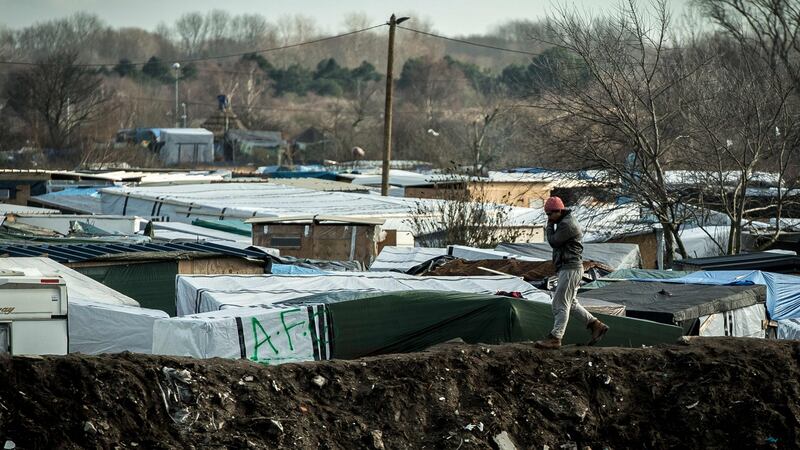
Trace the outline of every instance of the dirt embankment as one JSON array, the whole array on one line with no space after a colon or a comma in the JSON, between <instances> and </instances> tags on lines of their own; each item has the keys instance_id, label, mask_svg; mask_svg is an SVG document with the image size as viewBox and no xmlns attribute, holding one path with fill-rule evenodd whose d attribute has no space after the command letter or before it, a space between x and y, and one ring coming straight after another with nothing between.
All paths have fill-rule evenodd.
<instances>
[{"instance_id":1,"label":"dirt embankment","mask_svg":"<svg viewBox=\"0 0 800 450\"><path fill-rule=\"evenodd\" d=\"M499 448L495 438L503 432L519 448L612 448L800 448L800 369L800 343L737 339L695 341L691 345L641 349L566 348L556 352L539 351L530 345L483 346L445 345L424 353L385 356L353 361L337 361L265 367L242 361L186 359L137 355L48 357L44 359L0 358L0 445L10 439L19 448L301 448L317 449Z\"/></svg>"}]
</instances>

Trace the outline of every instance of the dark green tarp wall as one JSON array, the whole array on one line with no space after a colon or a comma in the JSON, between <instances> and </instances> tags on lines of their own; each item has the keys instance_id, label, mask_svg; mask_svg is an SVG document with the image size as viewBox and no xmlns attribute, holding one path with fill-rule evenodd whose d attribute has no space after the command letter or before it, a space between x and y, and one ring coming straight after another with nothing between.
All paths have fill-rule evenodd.
<instances>
[{"instance_id":1,"label":"dark green tarp wall","mask_svg":"<svg viewBox=\"0 0 800 450\"><path fill-rule=\"evenodd\" d=\"M176 261L142 263L113 265L96 267L79 267L74 269L79 272L138 301L141 307L161 310L166 312L171 316L176 316L175 285L175 280L178 270L178 265Z\"/></svg>"},{"instance_id":2,"label":"dark green tarp wall","mask_svg":"<svg viewBox=\"0 0 800 450\"><path fill-rule=\"evenodd\" d=\"M507 342L531 341L545 337L553 327L550 304L490 295L423 291L382 294L356 300L328 304L332 330L332 357L346 359L379 354L416 351L459 337L468 343L497 344ZM675 342L683 333L680 327L623 317L597 316L612 328L599 345L631 347ZM584 325L571 319L564 340L565 344L587 343L589 335Z\"/></svg>"}]
</instances>

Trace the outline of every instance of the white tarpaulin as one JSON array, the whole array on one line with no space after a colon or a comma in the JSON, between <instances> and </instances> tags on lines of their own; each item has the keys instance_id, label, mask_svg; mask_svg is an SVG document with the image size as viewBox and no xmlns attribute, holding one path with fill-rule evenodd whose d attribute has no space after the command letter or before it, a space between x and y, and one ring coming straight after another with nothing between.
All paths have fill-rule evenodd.
<instances>
[{"instance_id":1,"label":"white tarpaulin","mask_svg":"<svg viewBox=\"0 0 800 450\"><path fill-rule=\"evenodd\" d=\"M705 316L699 317L700 324L698 336L727 336L761 338L766 338L766 333L763 322L766 320L766 310L764 304L759 303L754 305Z\"/></svg>"},{"instance_id":2,"label":"white tarpaulin","mask_svg":"<svg viewBox=\"0 0 800 450\"><path fill-rule=\"evenodd\" d=\"M378 293L395 291L424 290L494 294L499 291L520 291L525 298L550 300L545 292L536 289L520 278L511 276L481 276L459 277L454 276L420 277L393 272L344 272L321 275L210 275L178 276L176 283L177 314L181 316L219 310L231 307L272 305L279 302L317 294L350 291Z\"/></svg>"},{"instance_id":3,"label":"white tarpaulin","mask_svg":"<svg viewBox=\"0 0 800 450\"><path fill-rule=\"evenodd\" d=\"M409 247L401 247L387 246L382 249L380 253L370 267L369 271L376 272L390 271L395 270L405 272L415 266L423 263L439 256L447 255L447 249L443 248Z\"/></svg>"},{"instance_id":4,"label":"white tarpaulin","mask_svg":"<svg viewBox=\"0 0 800 450\"><path fill-rule=\"evenodd\" d=\"M514 259L522 261L530 261L537 262L549 260L551 258L545 258L525 256L497 250L485 249L471 247L459 245L450 245L447 249L447 255L470 261L483 260L491 260Z\"/></svg>"},{"instance_id":5,"label":"white tarpaulin","mask_svg":"<svg viewBox=\"0 0 800 450\"><path fill-rule=\"evenodd\" d=\"M194 315L156 320L153 333L153 354L209 358L216 357L236 359L246 359L265 364L274 364L327 359L330 354L327 318L324 305L272 308L235 308Z\"/></svg>"},{"instance_id":6,"label":"white tarpaulin","mask_svg":"<svg viewBox=\"0 0 800 450\"><path fill-rule=\"evenodd\" d=\"M152 350L153 336L153 325L156 320L170 317L167 313L163 311L124 305L115 305L87 302L70 298L69 304L69 353L81 352L85 354L116 353L126 351L149 354Z\"/></svg>"},{"instance_id":7,"label":"white tarpaulin","mask_svg":"<svg viewBox=\"0 0 800 450\"><path fill-rule=\"evenodd\" d=\"M641 266L641 258L638 244L618 243L584 243L583 261L594 261L608 266L614 270L637 268ZM548 243L505 243L497 246L495 250L517 255L548 260L552 258L552 249Z\"/></svg>"},{"instance_id":8,"label":"white tarpaulin","mask_svg":"<svg viewBox=\"0 0 800 450\"><path fill-rule=\"evenodd\" d=\"M87 354L108 353L127 351L142 353L150 353L152 347L153 331L153 321L170 316L162 311L141 308L135 300L51 259L43 257L17 258L0 258L0 269L21 271L30 275L58 275L64 278L67 287L68 307L69 352L79 352Z\"/></svg>"},{"instance_id":9,"label":"white tarpaulin","mask_svg":"<svg viewBox=\"0 0 800 450\"><path fill-rule=\"evenodd\" d=\"M190 223L196 218L219 219L262 217L286 217L311 216L320 214L356 218L395 218L383 225L383 229L405 229L403 222L417 211L420 204L432 205L433 211L444 200L383 197L377 195L321 191L271 183L220 183L208 185L184 185L149 187L120 187L100 189L103 214L111 214L168 217L170 221ZM525 219L532 209L518 207L507 207L509 225L527 226L532 224Z\"/></svg>"},{"instance_id":10,"label":"white tarpaulin","mask_svg":"<svg viewBox=\"0 0 800 450\"><path fill-rule=\"evenodd\" d=\"M66 281L68 297L70 301L77 300L87 302L122 305L139 306L137 301L102 284L74 270L46 257L9 257L0 259L0 270L14 270L21 271L29 275L59 275Z\"/></svg>"}]
</instances>

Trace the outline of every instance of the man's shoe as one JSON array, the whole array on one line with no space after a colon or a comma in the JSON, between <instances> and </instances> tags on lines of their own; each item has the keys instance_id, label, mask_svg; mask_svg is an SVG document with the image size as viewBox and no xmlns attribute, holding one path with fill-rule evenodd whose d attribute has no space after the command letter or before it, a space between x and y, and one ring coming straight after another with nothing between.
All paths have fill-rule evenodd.
<instances>
[{"instance_id":1,"label":"man's shoe","mask_svg":"<svg viewBox=\"0 0 800 450\"><path fill-rule=\"evenodd\" d=\"M534 345L536 348L553 350L561 348L561 339L555 337L549 334L547 338L543 340L536 341Z\"/></svg>"},{"instance_id":2,"label":"man's shoe","mask_svg":"<svg viewBox=\"0 0 800 450\"><path fill-rule=\"evenodd\" d=\"M602 339L609 329L609 327L600 321L596 319L588 324L587 323L587 328L591 334L591 338L588 345L593 345Z\"/></svg>"}]
</instances>

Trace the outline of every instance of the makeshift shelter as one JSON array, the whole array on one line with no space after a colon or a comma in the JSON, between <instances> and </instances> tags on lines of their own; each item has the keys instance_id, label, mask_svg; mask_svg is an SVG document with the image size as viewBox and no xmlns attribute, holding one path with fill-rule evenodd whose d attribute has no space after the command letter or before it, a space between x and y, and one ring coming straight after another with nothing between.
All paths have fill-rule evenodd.
<instances>
[{"instance_id":1,"label":"makeshift shelter","mask_svg":"<svg viewBox=\"0 0 800 450\"><path fill-rule=\"evenodd\" d=\"M69 305L69 352L89 354L116 353L125 351L148 354L152 352L153 336L153 326L156 320L170 317L167 313L159 310L142 308L134 306L87 302L70 298Z\"/></svg>"},{"instance_id":2,"label":"makeshift shelter","mask_svg":"<svg viewBox=\"0 0 800 450\"><path fill-rule=\"evenodd\" d=\"M794 331L800 321L800 277L796 276L776 273L756 271L699 271L682 277L664 281L674 283L685 283L719 285L737 285L741 286L754 285L762 285L766 287L766 308L770 319L777 322L777 334L779 339L783 336L795 336ZM790 340L794 337L785 337Z\"/></svg>"},{"instance_id":3,"label":"makeshift shelter","mask_svg":"<svg viewBox=\"0 0 800 450\"><path fill-rule=\"evenodd\" d=\"M282 138L281 132L277 131L228 130L224 136L224 160L236 163L252 163L264 165L274 163L281 166L282 160L282 153L285 142Z\"/></svg>"},{"instance_id":4,"label":"makeshift shelter","mask_svg":"<svg viewBox=\"0 0 800 450\"><path fill-rule=\"evenodd\" d=\"M310 258L326 260L335 260L358 261L368 267L378 254L378 244L381 239L381 225L385 223L383 219L360 219L317 215L280 218L255 218L247 220L253 227L253 245L279 249L282 255L304 258Z\"/></svg>"},{"instance_id":5,"label":"makeshift shelter","mask_svg":"<svg viewBox=\"0 0 800 450\"><path fill-rule=\"evenodd\" d=\"M766 311L763 304L766 297L766 290L764 286L753 285L747 286L729 286L669 283L658 281L624 281L611 284L591 291L591 297L625 305L627 316L681 326L687 335L718 336L765 337Z\"/></svg>"},{"instance_id":6,"label":"makeshift shelter","mask_svg":"<svg viewBox=\"0 0 800 450\"><path fill-rule=\"evenodd\" d=\"M506 297L453 292L411 291L382 293L348 301L334 302L323 305L306 305L275 308L237 308L176 318L158 320L154 328L154 353L205 358L218 357L247 359L267 364L337 358L346 359L391 353L420 351L434 345L458 338L470 343L498 344L539 339L547 334L552 326L551 308L547 304ZM600 316L612 329L598 345L634 347L673 342L681 335L680 327L621 317ZM583 325L573 321L568 326L564 342L568 344L585 343L588 337Z\"/></svg>"},{"instance_id":7,"label":"makeshift shelter","mask_svg":"<svg viewBox=\"0 0 800 450\"><path fill-rule=\"evenodd\" d=\"M0 254L15 256L48 256L59 262L66 264L83 274L135 299L143 306L165 311L175 316L175 276L179 274L219 274L223 273L254 274L268 273L268 268L273 256L261 250L238 247L211 242L198 242L184 243L180 242L164 243L147 242L135 244L107 242L88 244L42 244L38 245L0 244Z\"/></svg>"},{"instance_id":8,"label":"makeshift shelter","mask_svg":"<svg viewBox=\"0 0 800 450\"><path fill-rule=\"evenodd\" d=\"M153 354L207 358L218 357L236 359L240 358L267 364L318 360L330 358L328 320L324 306L264 308L235 308L181 317L157 320L153 330Z\"/></svg>"},{"instance_id":9,"label":"makeshift shelter","mask_svg":"<svg viewBox=\"0 0 800 450\"><path fill-rule=\"evenodd\" d=\"M171 128L169 129L161 129L156 150L163 163L167 165L173 165L207 163L213 162L214 158L214 144L213 133L207 130L200 128Z\"/></svg>"},{"instance_id":10,"label":"makeshift shelter","mask_svg":"<svg viewBox=\"0 0 800 450\"><path fill-rule=\"evenodd\" d=\"M17 270L34 275L58 275L65 279L67 285L69 338L69 352L90 354L109 353L128 351L142 353L150 353L152 349L153 335L153 324L155 320L169 317L164 311L140 308L135 300L116 291L51 259L42 257L0 257L0 270Z\"/></svg>"},{"instance_id":11,"label":"makeshift shelter","mask_svg":"<svg viewBox=\"0 0 800 450\"><path fill-rule=\"evenodd\" d=\"M605 265L609 267L613 270L636 268L640 267L641 260L638 246L635 244L613 243L584 243L583 259L589 261L594 261ZM552 258L552 248L546 243L504 243L496 247L496 250L505 252L516 255L537 258L544 260L548 260Z\"/></svg>"},{"instance_id":12,"label":"makeshift shelter","mask_svg":"<svg viewBox=\"0 0 800 450\"><path fill-rule=\"evenodd\" d=\"M234 307L272 305L279 302L315 294L354 291L377 293L396 291L419 290L463 292L494 294L499 291L520 292L524 297L549 302L549 296L544 292L537 290L519 278L510 276L452 277L419 277L393 272L339 272L322 275L231 275L177 276L177 312L179 316L194 314Z\"/></svg>"},{"instance_id":13,"label":"makeshift shelter","mask_svg":"<svg viewBox=\"0 0 800 450\"><path fill-rule=\"evenodd\" d=\"M222 183L211 185L186 185L147 187L125 187L101 189L103 214L139 215L143 217L156 216L167 218L171 221L190 223L199 218L207 220L228 219L248 219L254 217L288 217L324 215L351 218L388 219L382 230L406 230L408 226L405 220L412 216L421 202L435 210L437 200L393 198L367 194L324 191L287 186L271 183ZM511 228L521 228L542 234L542 228L524 220L527 208L505 207L509 215L506 225Z\"/></svg>"}]
</instances>

